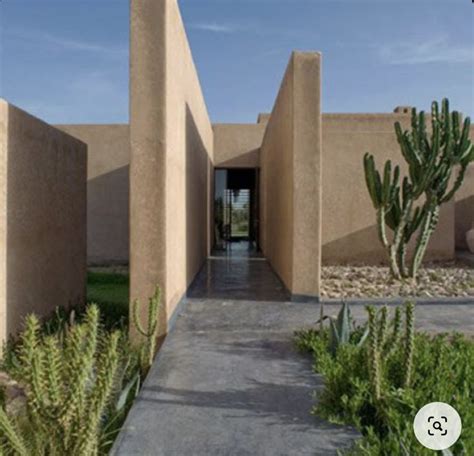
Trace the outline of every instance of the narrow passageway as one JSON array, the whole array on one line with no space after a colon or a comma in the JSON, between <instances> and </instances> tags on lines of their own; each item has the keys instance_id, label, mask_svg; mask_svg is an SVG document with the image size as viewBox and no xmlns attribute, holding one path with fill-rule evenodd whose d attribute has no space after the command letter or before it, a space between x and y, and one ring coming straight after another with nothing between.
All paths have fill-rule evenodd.
<instances>
[{"instance_id":1,"label":"narrow passageway","mask_svg":"<svg viewBox=\"0 0 474 456\"><path fill-rule=\"evenodd\" d=\"M287 292L264 258L211 257L207 262L191 288L185 307L167 338L131 411L114 449L114 455L212 456L216 455L282 456L295 455L335 455L337 450L350 445L357 435L351 428L332 425L311 415L314 391L322 388L321 380L311 371L311 359L298 353L292 342L293 331L314 322L319 308L313 304L286 302Z\"/></svg>"},{"instance_id":2,"label":"narrow passageway","mask_svg":"<svg viewBox=\"0 0 474 456\"><path fill-rule=\"evenodd\" d=\"M239 256L214 256L208 259L188 292L188 298L198 298L264 301L285 301L289 300L288 292L283 284L273 271L264 257L247 258Z\"/></svg>"}]
</instances>

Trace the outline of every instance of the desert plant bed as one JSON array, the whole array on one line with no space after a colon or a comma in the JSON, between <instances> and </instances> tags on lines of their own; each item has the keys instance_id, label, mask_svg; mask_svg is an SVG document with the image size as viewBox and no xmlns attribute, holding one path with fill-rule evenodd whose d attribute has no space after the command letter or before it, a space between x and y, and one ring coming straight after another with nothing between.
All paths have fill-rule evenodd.
<instances>
[{"instance_id":1,"label":"desert plant bed","mask_svg":"<svg viewBox=\"0 0 474 456\"><path fill-rule=\"evenodd\" d=\"M338 298L342 299L353 298L419 297L433 298L454 297L474 298L474 268L453 262L429 264L419 270L417 280L407 279L396 279L390 276L388 267L359 265L329 266L322 266L322 287L321 294L322 298Z\"/></svg>"},{"instance_id":2,"label":"desert plant bed","mask_svg":"<svg viewBox=\"0 0 474 456\"><path fill-rule=\"evenodd\" d=\"M315 328L296 333L296 343L299 348L312 354L314 361L313 367L315 374L323 376L325 389L318 392L313 413L334 423L354 425L362 436L347 454L374 456L386 455L419 456L430 455L436 453L423 447L415 438L412 426L413 420L418 410L427 403L438 401L449 403L459 411L463 421L463 431L459 440L449 450L443 451L443 455L474 455L474 391L472 383L474 363L474 343L472 339L457 333L432 335L424 332L415 332L415 307L411 302L394 309L367 307L368 323L363 326L354 326L348 305L343 306L337 319L325 317Z\"/></svg>"}]
</instances>

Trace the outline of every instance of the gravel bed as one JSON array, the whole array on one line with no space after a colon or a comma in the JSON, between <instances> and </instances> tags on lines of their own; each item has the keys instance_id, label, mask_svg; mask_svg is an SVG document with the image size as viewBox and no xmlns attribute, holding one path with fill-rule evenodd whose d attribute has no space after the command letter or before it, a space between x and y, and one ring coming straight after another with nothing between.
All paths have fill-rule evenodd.
<instances>
[{"instance_id":1,"label":"gravel bed","mask_svg":"<svg viewBox=\"0 0 474 456\"><path fill-rule=\"evenodd\" d=\"M374 266L322 266L322 289L321 294L322 298L408 297L412 296L421 297L474 297L474 268L454 263L445 263L441 264L432 264L420 269L417 281L407 280L401 281L391 278L388 267Z\"/></svg>"}]
</instances>

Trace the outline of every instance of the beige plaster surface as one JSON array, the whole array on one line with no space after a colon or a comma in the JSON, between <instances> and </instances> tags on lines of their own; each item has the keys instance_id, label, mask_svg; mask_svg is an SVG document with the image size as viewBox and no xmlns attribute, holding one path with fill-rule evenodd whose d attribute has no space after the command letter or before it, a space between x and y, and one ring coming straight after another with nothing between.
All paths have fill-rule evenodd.
<instances>
[{"instance_id":1,"label":"beige plaster surface","mask_svg":"<svg viewBox=\"0 0 474 456\"><path fill-rule=\"evenodd\" d=\"M399 120L405 128L409 126L410 114L323 114L323 237L322 255L324 264L351 263L376 263L385 262L386 254L378 238L376 227L375 212L366 188L362 162L364 153L369 152L374 154L378 169L382 168L387 159L391 159L393 164L401 165L402 173L406 173L407 169L399 148L393 128L394 121ZM450 202L443 206L438 227L429 244L427 255L427 259L446 260L454 257L454 203Z\"/></svg>"},{"instance_id":2,"label":"beige plaster surface","mask_svg":"<svg viewBox=\"0 0 474 456\"><path fill-rule=\"evenodd\" d=\"M87 145L13 106L1 100L0 104L1 152L0 179L0 235L2 240L0 276L1 287L0 298L0 314L2 322L0 340L20 329L24 316L32 312L42 316L49 314L57 307L84 303L86 282L86 209Z\"/></svg>"},{"instance_id":3,"label":"beige plaster surface","mask_svg":"<svg viewBox=\"0 0 474 456\"><path fill-rule=\"evenodd\" d=\"M455 233L456 249L465 250L468 248L466 240L466 234L474 225L474 164L471 164L467 170L464 181L455 198ZM470 139L474 144L474 126L471 125L470 132Z\"/></svg>"},{"instance_id":4,"label":"beige plaster surface","mask_svg":"<svg viewBox=\"0 0 474 456\"><path fill-rule=\"evenodd\" d=\"M214 140L214 166L226 168L255 168L260 166L260 149L265 131L266 123L259 123L257 124L213 124Z\"/></svg>"},{"instance_id":5,"label":"beige plaster surface","mask_svg":"<svg viewBox=\"0 0 474 456\"><path fill-rule=\"evenodd\" d=\"M125 124L112 124L78 125L56 125L55 127L79 139L88 145L87 223L88 263L93 265L114 264L126 264L129 260L129 181L130 145L129 126Z\"/></svg>"},{"instance_id":6,"label":"beige plaster surface","mask_svg":"<svg viewBox=\"0 0 474 456\"><path fill-rule=\"evenodd\" d=\"M321 171L320 68L321 56L317 53L293 52L285 74L266 130L261 150L261 246L266 257L292 294L311 297L319 296L320 268L321 194Z\"/></svg>"},{"instance_id":7,"label":"beige plaster surface","mask_svg":"<svg viewBox=\"0 0 474 456\"><path fill-rule=\"evenodd\" d=\"M207 256L210 241L209 208L211 196L209 182L212 162L213 140L212 129L184 28L176 0L144 0L139 2L131 2L131 40L130 127L131 149L130 184L130 240L131 298L143 301L152 294L156 284L162 285L163 293L162 323L161 332L165 332L167 321Z\"/></svg>"}]
</instances>

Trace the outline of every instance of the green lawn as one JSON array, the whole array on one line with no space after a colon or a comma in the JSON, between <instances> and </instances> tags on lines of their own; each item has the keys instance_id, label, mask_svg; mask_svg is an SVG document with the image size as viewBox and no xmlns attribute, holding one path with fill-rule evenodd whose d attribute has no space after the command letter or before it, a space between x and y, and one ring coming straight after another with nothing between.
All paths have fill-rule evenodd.
<instances>
[{"instance_id":1,"label":"green lawn","mask_svg":"<svg viewBox=\"0 0 474 456\"><path fill-rule=\"evenodd\" d=\"M87 299L88 303L96 303L99 307L104 319L105 326L121 326L128 324L129 300L129 278L128 274L111 272L101 272L89 271L87 278Z\"/></svg>"}]
</instances>

